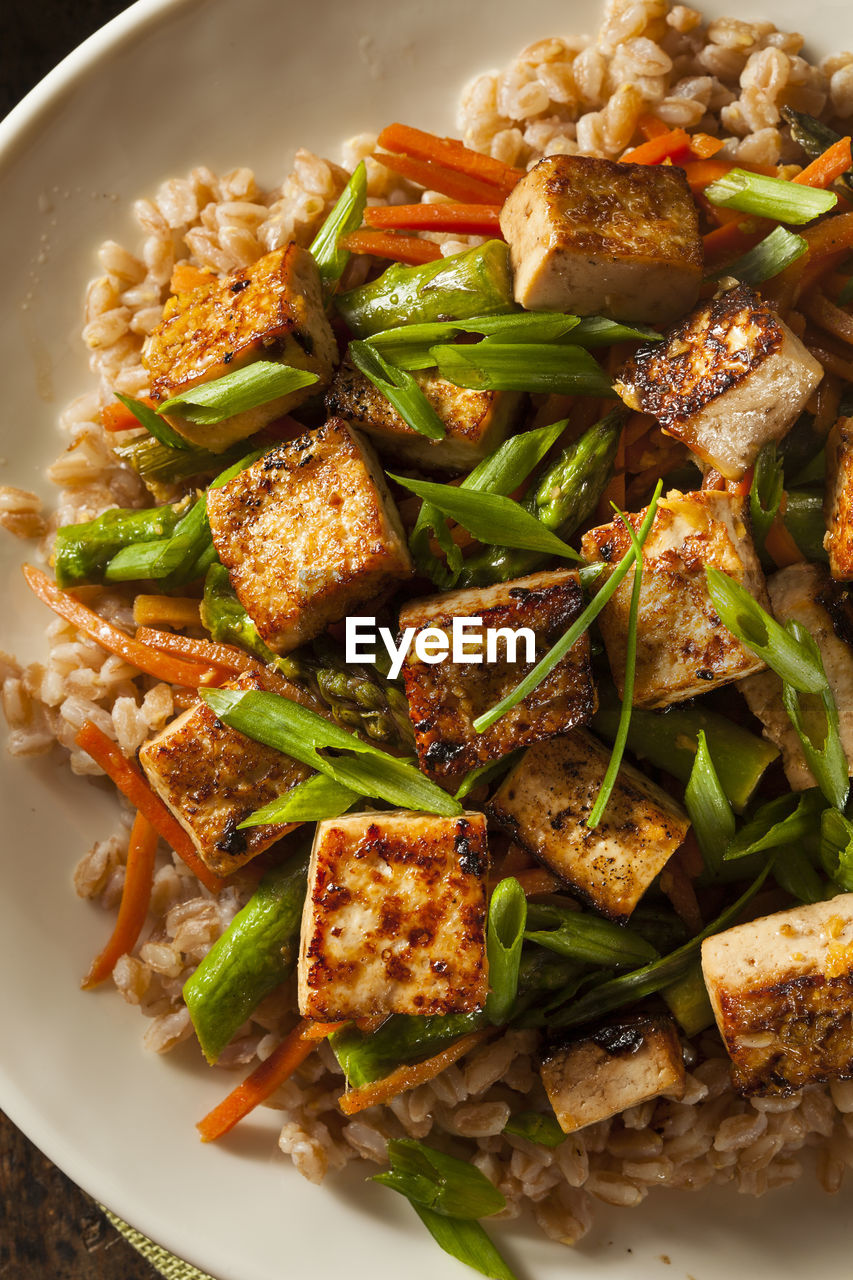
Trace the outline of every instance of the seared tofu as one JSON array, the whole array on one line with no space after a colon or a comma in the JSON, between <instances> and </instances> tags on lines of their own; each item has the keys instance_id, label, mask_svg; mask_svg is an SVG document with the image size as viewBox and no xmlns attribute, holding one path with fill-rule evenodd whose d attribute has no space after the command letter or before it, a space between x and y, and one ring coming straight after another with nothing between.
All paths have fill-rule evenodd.
<instances>
[{"instance_id":1,"label":"seared tofu","mask_svg":"<svg viewBox=\"0 0 853 1280\"><path fill-rule=\"evenodd\" d=\"M325 313L321 282L313 257L294 243L269 253L249 267L239 269L225 277L168 300L162 322L152 332L143 350L143 363L151 378L151 397L157 405L201 383L209 382L260 360L280 363L316 374L320 382L208 425L194 424L177 411L167 414L168 422L189 441L216 453L252 434L326 386L338 357L336 343Z\"/></svg>"},{"instance_id":2,"label":"seared tofu","mask_svg":"<svg viewBox=\"0 0 853 1280\"><path fill-rule=\"evenodd\" d=\"M305 765L224 725L203 702L185 711L139 749L139 761L150 784L189 835L203 861L215 874L228 875L292 830L297 824L269 824L238 831L238 826L252 812L298 785L314 772ZM309 694L279 677L259 669L224 684L225 689L274 691L316 711L323 710Z\"/></svg>"},{"instance_id":3,"label":"seared tofu","mask_svg":"<svg viewBox=\"0 0 853 1280\"><path fill-rule=\"evenodd\" d=\"M400 612L400 632L413 631L412 642L402 673L421 766L438 780L449 781L472 768L587 722L598 707L591 672L588 634L584 635L530 695L483 733L476 733L472 722L508 694L557 641L583 609L583 596L576 570L559 570L534 574L485 589L461 590L411 602ZM438 661L421 662L415 648L417 634L424 630L436 631L435 641L446 637L447 656ZM495 634L495 650L489 662L487 631L525 629L531 633L529 648L523 635L511 649ZM475 620L463 649L453 661L452 638L454 619Z\"/></svg>"},{"instance_id":4,"label":"seared tofu","mask_svg":"<svg viewBox=\"0 0 853 1280\"><path fill-rule=\"evenodd\" d=\"M540 1070L543 1083L560 1126L565 1133L571 1133L664 1094L677 1098L683 1095L686 1079L679 1039L673 1021L664 1015L637 1014L608 1022L552 1047L543 1057Z\"/></svg>"},{"instance_id":5,"label":"seared tofu","mask_svg":"<svg viewBox=\"0 0 853 1280\"><path fill-rule=\"evenodd\" d=\"M766 443L780 440L792 426L824 374L820 365L768 304L746 285L739 285L706 302L668 332L663 343L645 343L619 372L615 389L630 408L654 416L666 433L682 441L704 462L710 464L731 480L740 478Z\"/></svg>"},{"instance_id":6,"label":"seared tofu","mask_svg":"<svg viewBox=\"0 0 853 1280\"><path fill-rule=\"evenodd\" d=\"M574 893L610 919L625 922L648 887L683 841L691 824L682 808L632 765L623 762L600 824L591 830L584 825L601 787L612 752L587 731L579 729L530 747L501 785L489 803L489 814L523 847L569 884Z\"/></svg>"},{"instance_id":7,"label":"seared tofu","mask_svg":"<svg viewBox=\"0 0 853 1280\"><path fill-rule=\"evenodd\" d=\"M722 570L746 588L764 607L768 607L764 577L748 530L744 499L724 492L704 491L682 494L674 490L659 502L655 520L643 547L643 578L640 597L634 705L654 709L687 699L762 669L764 665L728 631L717 615L706 589L706 566ZM629 572L599 616L599 623L613 677L622 697L624 682L628 621L634 576ZM621 521L590 530L582 539L582 553L589 562L602 561L611 571L630 547L630 539ZM641 525L645 512L626 516L635 530ZM596 585L602 586L609 576L607 569Z\"/></svg>"},{"instance_id":8,"label":"seared tofu","mask_svg":"<svg viewBox=\"0 0 853 1280\"><path fill-rule=\"evenodd\" d=\"M485 819L481 813L466 813L454 818L403 811L354 814L318 823L310 863L298 966L299 1008L304 1017L331 1021L398 1014L443 1015L480 1010L489 991L485 944L486 888L489 860Z\"/></svg>"},{"instance_id":9,"label":"seared tofu","mask_svg":"<svg viewBox=\"0 0 853 1280\"><path fill-rule=\"evenodd\" d=\"M853 651L835 632L832 619L821 599L824 593L831 590L831 579L824 566L813 564L796 564L776 572L767 581L772 610L778 621L784 624L793 619L801 623L810 633L818 646L829 683L837 703L841 741L849 761L853 761ZM764 736L780 749L785 773L792 790L803 790L818 785L803 755L799 737L788 717L782 701L782 682L774 672L766 671L743 682L739 687L746 699L750 710L762 723Z\"/></svg>"},{"instance_id":10,"label":"seared tofu","mask_svg":"<svg viewBox=\"0 0 853 1280\"><path fill-rule=\"evenodd\" d=\"M360 606L394 582L411 576L412 568L403 530L380 468L369 446L341 420L333 420L271 451L224 486L207 490L207 509L215 547L239 599L270 648L279 653L287 652L344 616L354 603Z\"/></svg>"},{"instance_id":11,"label":"seared tofu","mask_svg":"<svg viewBox=\"0 0 853 1280\"><path fill-rule=\"evenodd\" d=\"M516 392L478 391L459 387L430 370L414 372L413 376L446 428L446 436L440 440L429 439L410 427L381 392L347 360L337 370L325 398L328 415L344 418L368 436L380 454L432 470L470 470L502 443L509 429L519 417L525 396Z\"/></svg>"},{"instance_id":12,"label":"seared tofu","mask_svg":"<svg viewBox=\"0 0 853 1280\"><path fill-rule=\"evenodd\" d=\"M733 1084L743 1094L786 1095L809 1083L853 1076L853 894L843 894L831 900L798 907L740 925L705 940L702 945L702 968L717 1024L733 1064Z\"/></svg>"},{"instance_id":13,"label":"seared tofu","mask_svg":"<svg viewBox=\"0 0 853 1280\"><path fill-rule=\"evenodd\" d=\"M846 581L853 580L853 419L841 417L836 423L829 435L826 446L826 487L824 514L827 526L824 545L829 557L830 570L833 578Z\"/></svg>"},{"instance_id":14,"label":"seared tofu","mask_svg":"<svg viewBox=\"0 0 853 1280\"><path fill-rule=\"evenodd\" d=\"M602 314L627 323L669 324L689 310L697 299L702 276L703 256L697 209L683 170L671 166L623 164L584 156L554 155L541 160L516 186L503 206L499 222L510 248L515 300L529 310L550 309L583 315Z\"/></svg>"}]
</instances>

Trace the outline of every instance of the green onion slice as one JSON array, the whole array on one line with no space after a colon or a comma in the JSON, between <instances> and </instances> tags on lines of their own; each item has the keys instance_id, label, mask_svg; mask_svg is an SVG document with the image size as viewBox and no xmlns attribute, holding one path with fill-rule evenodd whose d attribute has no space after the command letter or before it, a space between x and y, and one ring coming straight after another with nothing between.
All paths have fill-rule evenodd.
<instances>
[{"instance_id":1,"label":"green onion slice","mask_svg":"<svg viewBox=\"0 0 853 1280\"><path fill-rule=\"evenodd\" d=\"M492 1024L499 1026L507 1023L517 994L519 967L527 915L527 900L519 882L512 877L506 877L497 884L490 899L487 927L487 953L490 989L485 1008L487 1016Z\"/></svg>"},{"instance_id":2,"label":"green onion slice","mask_svg":"<svg viewBox=\"0 0 853 1280\"><path fill-rule=\"evenodd\" d=\"M832 808L826 808L821 816L820 858L825 871L843 892L853 892L853 822L837 810Z\"/></svg>"},{"instance_id":3,"label":"green onion slice","mask_svg":"<svg viewBox=\"0 0 853 1280\"><path fill-rule=\"evenodd\" d=\"M139 423L148 431L151 436L162 444L177 450L186 450L190 448L190 444L163 419L160 414L139 400L116 392L116 397L136 418Z\"/></svg>"},{"instance_id":4,"label":"green onion slice","mask_svg":"<svg viewBox=\"0 0 853 1280\"><path fill-rule=\"evenodd\" d=\"M365 162L361 161L355 169L335 205L322 225L310 247L310 251L316 262L325 293L330 293L341 277L351 255L349 251L339 248L338 243L340 237L360 227L367 200L367 174Z\"/></svg>"},{"instance_id":5,"label":"green onion slice","mask_svg":"<svg viewBox=\"0 0 853 1280\"><path fill-rule=\"evenodd\" d=\"M505 1197L475 1165L434 1149L414 1139L390 1139L388 1146L390 1171L373 1176L372 1180L395 1190L411 1201L447 1218L476 1220L499 1212L506 1207Z\"/></svg>"},{"instance_id":6,"label":"green onion slice","mask_svg":"<svg viewBox=\"0 0 853 1280\"><path fill-rule=\"evenodd\" d=\"M246 366L212 381L201 383L165 401L160 407L161 414L176 411L183 417L196 425L214 425L224 420L281 398L318 382L317 374L278 363L265 361L254 361Z\"/></svg>"},{"instance_id":7,"label":"green onion slice","mask_svg":"<svg viewBox=\"0 0 853 1280\"><path fill-rule=\"evenodd\" d=\"M563 1132L555 1116L532 1111L513 1114L503 1129L504 1133L524 1138L531 1142L553 1149L559 1146L565 1141L567 1134Z\"/></svg>"},{"instance_id":8,"label":"green onion slice","mask_svg":"<svg viewBox=\"0 0 853 1280\"><path fill-rule=\"evenodd\" d=\"M777 851L774 863L774 877L779 885L794 898L804 903L811 904L822 901L828 896L828 886L818 873L806 850L800 846L789 845Z\"/></svg>"},{"instance_id":9,"label":"green onion slice","mask_svg":"<svg viewBox=\"0 0 853 1280\"><path fill-rule=\"evenodd\" d=\"M578 325L565 336L565 341L589 349L607 346L626 341L663 341L663 335L655 329L644 325L627 325L602 316L583 317Z\"/></svg>"},{"instance_id":10,"label":"green onion slice","mask_svg":"<svg viewBox=\"0 0 853 1280\"><path fill-rule=\"evenodd\" d=\"M726 855L726 850L735 834L735 820L732 808L722 786L709 749L705 732L701 729L698 734L698 746L692 770L685 792L685 803L708 871L713 875L718 872Z\"/></svg>"},{"instance_id":11,"label":"green onion slice","mask_svg":"<svg viewBox=\"0 0 853 1280\"><path fill-rule=\"evenodd\" d=\"M491 1280L518 1280L506 1263L482 1226L478 1221L447 1218L439 1213L415 1202L411 1202L413 1208L438 1245L448 1254Z\"/></svg>"},{"instance_id":12,"label":"green onion slice","mask_svg":"<svg viewBox=\"0 0 853 1280\"><path fill-rule=\"evenodd\" d=\"M824 687L817 693L805 694L790 684L783 683L782 697L786 712L800 739L804 756L823 794L829 802L839 809L844 808L849 792L849 765L841 740L838 710L834 695L824 674ZM824 670L819 648L809 631L800 623L792 619L787 624L788 631L816 665Z\"/></svg>"},{"instance_id":13,"label":"green onion slice","mask_svg":"<svg viewBox=\"0 0 853 1280\"><path fill-rule=\"evenodd\" d=\"M756 286L778 275L807 252L809 243L802 237L779 225L750 250L712 275L712 280L724 276L731 276L750 286Z\"/></svg>"},{"instance_id":14,"label":"green onion slice","mask_svg":"<svg viewBox=\"0 0 853 1280\"><path fill-rule=\"evenodd\" d=\"M411 373L394 367L364 341L355 340L350 343L349 354L354 365L388 400L411 429L430 439L443 439L446 433L445 427L435 410Z\"/></svg>"},{"instance_id":15,"label":"green onion slice","mask_svg":"<svg viewBox=\"0 0 853 1280\"><path fill-rule=\"evenodd\" d=\"M763 552L765 539L779 511L784 493L783 461L776 448L775 442L762 447L755 464L754 473L749 495L750 513L755 544L759 552Z\"/></svg>"},{"instance_id":16,"label":"green onion slice","mask_svg":"<svg viewBox=\"0 0 853 1280\"><path fill-rule=\"evenodd\" d=\"M729 842L724 856L726 862L801 841L814 831L819 816L826 807L826 803L817 787L803 792L786 794L761 806L753 816Z\"/></svg>"},{"instance_id":17,"label":"green onion slice","mask_svg":"<svg viewBox=\"0 0 853 1280\"><path fill-rule=\"evenodd\" d=\"M344 813L360 800L359 794L328 776L317 774L300 783L287 793L255 811L238 826L239 830L267 824L298 822L314 822L337 817Z\"/></svg>"},{"instance_id":18,"label":"green onion slice","mask_svg":"<svg viewBox=\"0 0 853 1280\"><path fill-rule=\"evenodd\" d=\"M659 957L655 947L634 930L594 916L590 913L549 903L529 903L527 914L527 928L524 935L526 941L542 946L564 958L606 968L623 968L649 962Z\"/></svg>"},{"instance_id":19,"label":"green onion slice","mask_svg":"<svg viewBox=\"0 0 853 1280\"><path fill-rule=\"evenodd\" d=\"M795 225L808 223L835 207L837 203L837 195L833 192L809 187L804 185L735 168L705 188L704 195L713 204L758 217L764 217Z\"/></svg>"},{"instance_id":20,"label":"green onion slice","mask_svg":"<svg viewBox=\"0 0 853 1280\"><path fill-rule=\"evenodd\" d=\"M559 344L520 343L506 344L481 343L473 345L441 345L433 348L432 352L440 374L457 385L478 390L520 390L532 393L576 394L615 397L610 377L587 351L578 346Z\"/></svg>"}]
</instances>

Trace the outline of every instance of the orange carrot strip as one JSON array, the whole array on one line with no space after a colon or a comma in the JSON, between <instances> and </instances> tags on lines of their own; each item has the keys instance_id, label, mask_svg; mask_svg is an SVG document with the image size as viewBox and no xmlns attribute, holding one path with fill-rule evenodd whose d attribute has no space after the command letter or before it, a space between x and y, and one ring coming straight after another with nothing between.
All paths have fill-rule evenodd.
<instances>
[{"instance_id":1,"label":"orange carrot strip","mask_svg":"<svg viewBox=\"0 0 853 1280\"><path fill-rule=\"evenodd\" d=\"M375 230L358 230L340 237L338 242L340 246L352 252L372 255L413 265L434 261L442 257L441 249L437 244L424 239Z\"/></svg>"},{"instance_id":2,"label":"orange carrot strip","mask_svg":"<svg viewBox=\"0 0 853 1280\"><path fill-rule=\"evenodd\" d=\"M158 836L156 829L142 813L137 812L130 836L124 883L118 914L112 935L104 948L94 961L81 983L82 989L91 989L109 977L120 957L133 949L139 937L149 909Z\"/></svg>"},{"instance_id":3,"label":"orange carrot strip","mask_svg":"<svg viewBox=\"0 0 853 1280\"><path fill-rule=\"evenodd\" d=\"M628 150L620 158L622 162L642 164L658 164L667 158L674 156L689 149L690 145L690 136L682 128L676 128L650 139L636 147Z\"/></svg>"},{"instance_id":4,"label":"orange carrot strip","mask_svg":"<svg viewBox=\"0 0 853 1280\"><path fill-rule=\"evenodd\" d=\"M770 528L765 539L765 549L778 567L783 568L795 564L805 562L805 558L783 521L777 516Z\"/></svg>"},{"instance_id":5,"label":"orange carrot strip","mask_svg":"<svg viewBox=\"0 0 853 1280\"><path fill-rule=\"evenodd\" d=\"M743 225L749 227L751 223L731 222L712 231L703 236L703 242L706 261L735 257L753 247L763 237L764 229L752 230L742 230Z\"/></svg>"},{"instance_id":6,"label":"orange carrot strip","mask_svg":"<svg viewBox=\"0 0 853 1280\"><path fill-rule=\"evenodd\" d=\"M732 167L730 163L710 157L687 161L680 166L685 171L691 190L700 191L729 172ZM737 216L742 220L743 214Z\"/></svg>"},{"instance_id":7,"label":"orange carrot strip","mask_svg":"<svg viewBox=\"0 0 853 1280\"><path fill-rule=\"evenodd\" d=\"M803 312L820 327L844 342L853 343L853 316L830 301L820 289L813 289L802 307Z\"/></svg>"},{"instance_id":8,"label":"orange carrot strip","mask_svg":"<svg viewBox=\"0 0 853 1280\"><path fill-rule=\"evenodd\" d=\"M851 156L851 136L840 139L814 160L792 179L792 182L816 188L826 189L853 164L853 156Z\"/></svg>"},{"instance_id":9,"label":"orange carrot strip","mask_svg":"<svg viewBox=\"0 0 853 1280\"><path fill-rule=\"evenodd\" d=\"M749 494L752 484L754 473L754 467L750 466L739 480L729 480L725 481L725 490L729 493L737 497L745 498Z\"/></svg>"},{"instance_id":10,"label":"orange carrot strip","mask_svg":"<svg viewBox=\"0 0 853 1280\"><path fill-rule=\"evenodd\" d=\"M185 261L176 263L171 276L169 288L172 294L185 293L216 281L217 277L213 272L197 267Z\"/></svg>"},{"instance_id":11,"label":"orange carrot strip","mask_svg":"<svg viewBox=\"0 0 853 1280\"><path fill-rule=\"evenodd\" d=\"M134 622L139 626L169 625L177 628L188 627L198 627L200 623L200 601L194 598L140 593L135 597L133 607Z\"/></svg>"},{"instance_id":12,"label":"orange carrot strip","mask_svg":"<svg viewBox=\"0 0 853 1280\"><path fill-rule=\"evenodd\" d=\"M203 1142L213 1141L225 1135L257 1106L266 1100L301 1064L317 1048L319 1041L305 1034L309 1023L304 1019L295 1027L270 1056L251 1072L249 1076L196 1125Z\"/></svg>"},{"instance_id":13,"label":"orange carrot strip","mask_svg":"<svg viewBox=\"0 0 853 1280\"><path fill-rule=\"evenodd\" d=\"M118 400L102 408L101 415L101 421L105 430L109 432L116 432L139 429L142 425L130 409ZM140 402L153 409L155 404L149 397L143 397Z\"/></svg>"},{"instance_id":14,"label":"orange carrot strip","mask_svg":"<svg viewBox=\"0 0 853 1280\"><path fill-rule=\"evenodd\" d=\"M350 1116L372 1106L386 1103L400 1094L436 1077L448 1066L460 1059L490 1034L490 1029L473 1032L462 1037L437 1055L417 1064L400 1066L382 1079L359 1087L341 1096L337 1102L344 1115Z\"/></svg>"},{"instance_id":15,"label":"orange carrot strip","mask_svg":"<svg viewBox=\"0 0 853 1280\"><path fill-rule=\"evenodd\" d=\"M364 214L365 223L370 227L384 229L428 230L502 237L499 218L501 205L449 203L419 204L368 207Z\"/></svg>"},{"instance_id":16,"label":"orange carrot strip","mask_svg":"<svg viewBox=\"0 0 853 1280\"><path fill-rule=\"evenodd\" d=\"M310 1021L306 1020L303 1028L302 1035L305 1040L318 1041L324 1039L329 1035L346 1025L345 1021L330 1022L314 1021Z\"/></svg>"},{"instance_id":17,"label":"orange carrot strip","mask_svg":"<svg viewBox=\"0 0 853 1280\"><path fill-rule=\"evenodd\" d=\"M410 156L376 152L372 158L401 176L422 186L448 196L455 201L493 205L501 191L492 184L442 166L430 160L415 159Z\"/></svg>"},{"instance_id":18,"label":"orange carrot strip","mask_svg":"<svg viewBox=\"0 0 853 1280\"><path fill-rule=\"evenodd\" d=\"M556 892L561 886L561 883L557 877L544 868L533 868L517 873L516 878L526 896Z\"/></svg>"},{"instance_id":19,"label":"orange carrot strip","mask_svg":"<svg viewBox=\"0 0 853 1280\"><path fill-rule=\"evenodd\" d=\"M216 894L226 882L206 868L187 833L151 788L136 765L125 757L118 746L95 723L86 720L75 737L76 744L93 758L130 802L151 824L206 888Z\"/></svg>"},{"instance_id":20,"label":"orange carrot strip","mask_svg":"<svg viewBox=\"0 0 853 1280\"><path fill-rule=\"evenodd\" d=\"M108 622L71 595L57 587L43 571L24 564L23 572L30 589L56 613L105 649L118 655L134 667L167 683L194 686L209 684L216 678L216 672L209 667L181 661L142 644Z\"/></svg>"},{"instance_id":21,"label":"orange carrot strip","mask_svg":"<svg viewBox=\"0 0 853 1280\"><path fill-rule=\"evenodd\" d=\"M702 159L707 159L715 155L723 148L724 144L721 140L702 132L691 135L690 143L690 151Z\"/></svg>"},{"instance_id":22,"label":"orange carrot strip","mask_svg":"<svg viewBox=\"0 0 853 1280\"><path fill-rule=\"evenodd\" d=\"M638 118L637 125L638 130L647 140L666 135L670 132L670 127L657 117L651 113L644 113Z\"/></svg>"},{"instance_id":23,"label":"orange carrot strip","mask_svg":"<svg viewBox=\"0 0 853 1280\"><path fill-rule=\"evenodd\" d=\"M236 646L183 636L146 627L140 627L135 635L137 641L160 652L181 656L235 674L255 669L260 665L258 660Z\"/></svg>"},{"instance_id":24,"label":"orange carrot strip","mask_svg":"<svg viewBox=\"0 0 853 1280\"><path fill-rule=\"evenodd\" d=\"M419 160L434 162L446 168L500 188L505 197L524 175L523 171L507 165L501 161L468 148L457 139L445 138L399 123L392 123L379 134L378 143L389 151L403 154Z\"/></svg>"}]
</instances>

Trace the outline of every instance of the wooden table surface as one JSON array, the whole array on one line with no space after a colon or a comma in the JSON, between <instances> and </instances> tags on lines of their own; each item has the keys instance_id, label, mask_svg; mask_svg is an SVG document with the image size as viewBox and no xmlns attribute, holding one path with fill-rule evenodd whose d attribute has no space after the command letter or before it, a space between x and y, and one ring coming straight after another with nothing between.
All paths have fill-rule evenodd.
<instances>
[{"instance_id":1,"label":"wooden table surface","mask_svg":"<svg viewBox=\"0 0 853 1280\"><path fill-rule=\"evenodd\" d=\"M96 1204L59 1171L0 1112L0 1280L156 1280L157 1272L115 1231ZM128 6L124 0L3 0L3 39L0 43L0 116L4 115L40 78L93 31Z\"/></svg>"}]
</instances>

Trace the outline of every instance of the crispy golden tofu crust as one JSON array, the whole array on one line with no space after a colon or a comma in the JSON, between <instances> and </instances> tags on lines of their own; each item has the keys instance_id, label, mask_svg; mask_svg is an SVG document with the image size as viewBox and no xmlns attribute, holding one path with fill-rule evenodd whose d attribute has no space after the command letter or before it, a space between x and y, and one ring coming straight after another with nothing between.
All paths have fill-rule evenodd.
<instances>
[{"instance_id":1,"label":"crispy golden tofu crust","mask_svg":"<svg viewBox=\"0 0 853 1280\"><path fill-rule=\"evenodd\" d=\"M292 830L296 824L269 824L240 831L237 826L254 810L285 793L312 774L311 769L223 724L205 704L200 702L173 720L162 732L141 746L138 759L151 785L190 836L204 863L217 874L229 875ZM226 683L225 688L274 691L321 712L321 707L307 694L274 674L260 670Z\"/></svg>"},{"instance_id":2,"label":"crispy golden tofu crust","mask_svg":"<svg viewBox=\"0 0 853 1280\"><path fill-rule=\"evenodd\" d=\"M846 581L853 580L853 418L839 418L829 435L826 447L826 489L824 511L827 527L824 544L829 557L830 570L833 578Z\"/></svg>"},{"instance_id":3,"label":"crispy golden tofu crust","mask_svg":"<svg viewBox=\"0 0 853 1280\"><path fill-rule=\"evenodd\" d=\"M610 919L625 922L648 887L686 837L690 824L685 813L673 800L630 765L623 763L600 824L592 831L585 824L603 782L612 751L583 728L532 746L508 775L490 801L488 814L522 846L569 885L574 893Z\"/></svg>"},{"instance_id":4,"label":"crispy golden tofu crust","mask_svg":"<svg viewBox=\"0 0 853 1280\"><path fill-rule=\"evenodd\" d=\"M666 706L763 669L764 664L732 635L718 617L707 592L705 570L709 566L722 570L744 586L768 610L767 588L749 532L745 500L729 493L705 491L682 494L672 490L659 504L653 525L643 548L643 579L640 598L634 705L651 708ZM613 677L621 695L624 689L627 625L633 581L629 573L598 618ZM630 547L629 535L620 521L588 531L581 540L584 558L614 567ZM625 517L638 530L645 512ZM609 573L598 580L602 586Z\"/></svg>"},{"instance_id":5,"label":"crispy golden tofu crust","mask_svg":"<svg viewBox=\"0 0 853 1280\"><path fill-rule=\"evenodd\" d=\"M402 671L421 766L435 778L448 781L474 767L589 721L598 705L591 673L588 635L584 634L556 667L527 698L481 735L473 729L473 721L513 689L535 664L526 662L524 646L520 645L517 663L506 662L504 649L498 651L499 660L493 663L453 662L450 656L434 665L418 660L413 645ZM583 596L576 570L562 570L535 574L490 588L460 591L412 602L401 611L399 627L435 628L450 636L454 617L480 617L484 628L531 628L536 638L536 661L540 660L583 610Z\"/></svg>"},{"instance_id":6,"label":"crispy golden tofu crust","mask_svg":"<svg viewBox=\"0 0 853 1280\"><path fill-rule=\"evenodd\" d=\"M481 1009L489 992L485 946L486 886L489 858L484 815L472 812L453 818L405 812L355 814L318 824L310 866L299 962L299 1008L304 1017L327 1020L402 1014L443 1015Z\"/></svg>"},{"instance_id":7,"label":"crispy golden tofu crust","mask_svg":"<svg viewBox=\"0 0 853 1280\"><path fill-rule=\"evenodd\" d=\"M276 361L318 374L320 387L312 386L209 427L192 424L176 412L168 420L188 439L216 450L245 437L313 394L328 381L337 358L336 344L324 310L319 276L312 256L294 243L269 253L249 267L236 270L228 276L171 298L164 309L164 318L150 336L143 352L143 363L151 377L151 396L157 404L202 382L212 380L258 359Z\"/></svg>"},{"instance_id":8,"label":"crispy golden tofu crust","mask_svg":"<svg viewBox=\"0 0 853 1280\"><path fill-rule=\"evenodd\" d=\"M352 603L361 605L396 580L411 576L411 562L397 513L371 449L341 420L334 420L271 451L220 489L208 489L207 506L214 543L237 594L269 647L284 653L344 616Z\"/></svg>"}]
</instances>

